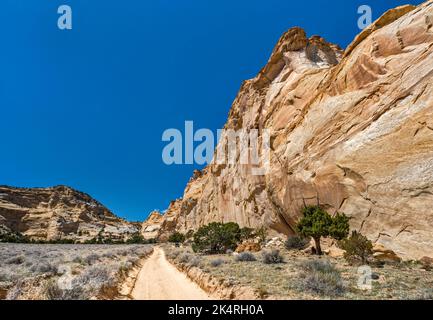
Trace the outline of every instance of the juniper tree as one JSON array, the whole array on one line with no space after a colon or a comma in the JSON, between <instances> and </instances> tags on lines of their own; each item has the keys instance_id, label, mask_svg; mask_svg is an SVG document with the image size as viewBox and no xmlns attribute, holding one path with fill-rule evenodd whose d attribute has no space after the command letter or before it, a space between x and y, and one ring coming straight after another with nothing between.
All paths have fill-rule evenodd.
<instances>
[{"instance_id":1,"label":"juniper tree","mask_svg":"<svg viewBox=\"0 0 433 320\"><path fill-rule=\"evenodd\" d=\"M321 242L321 238L330 236L338 240L346 238L349 232L349 218L341 213L337 213L334 218L320 206L305 206L302 212L303 213L303 217L296 226L298 233L305 237L312 237L315 243L316 254L322 255Z\"/></svg>"}]
</instances>

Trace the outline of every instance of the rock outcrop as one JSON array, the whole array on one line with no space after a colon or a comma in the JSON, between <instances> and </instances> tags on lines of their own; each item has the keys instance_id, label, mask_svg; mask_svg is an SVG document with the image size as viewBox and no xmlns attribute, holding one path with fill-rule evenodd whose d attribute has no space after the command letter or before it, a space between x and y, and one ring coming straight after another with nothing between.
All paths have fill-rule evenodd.
<instances>
[{"instance_id":1,"label":"rock outcrop","mask_svg":"<svg viewBox=\"0 0 433 320\"><path fill-rule=\"evenodd\" d=\"M397 263L401 262L401 258L397 256L395 252L391 250L384 247L383 245L379 244L375 244L373 248L373 257L378 261L386 262L391 263Z\"/></svg>"},{"instance_id":2,"label":"rock outcrop","mask_svg":"<svg viewBox=\"0 0 433 320\"><path fill-rule=\"evenodd\" d=\"M167 241L169 236L176 230L177 221L178 213L181 208L182 202L179 198L178 200L172 201L167 211L163 214L157 211L153 211L142 225L141 228L141 233L145 239L149 240L152 239L158 239L161 241Z\"/></svg>"},{"instance_id":3,"label":"rock outcrop","mask_svg":"<svg viewBox=\"0 0 433 320\"><path fill-rule=\"evenodd\" d=\"M318 202L332 213L340 211L350 216L352 227L404 258L420 258L433 253L433 3L429 1L417 7L406 6L391 10L358 36L345 52L317 36L308 39L301 28L292 28L282 36L266 65L255 78L244 82L229 114L226 129L258 129L261 134L267 129L271 132L270 144L271 150L269 169L265 176L251 175L251 166L239 164L211 164L189 182L175 212L170 212L170 227L185 232L212 221L234 221L243 226L255 227L266 226L278 233L292 234L304 202L314 204Z\"/></svg>"},{"instance_id":4,"label":"rock outcrop","mask_svg":"<svg viewBox=\"0 0 433 320\"><path fill-rule=\"evenodd\" d=\"M83 241L90 240L98 236L115 240L125 240L129 235L139 232L139 226L119 218L98 202L88 195L65 186L59 186L51 188L15 188L0 186L0 228L5 233L8 229L12 232L22 234L34 240L58 240L69 239L77 241Z\"/></svg>"}]
</instances>

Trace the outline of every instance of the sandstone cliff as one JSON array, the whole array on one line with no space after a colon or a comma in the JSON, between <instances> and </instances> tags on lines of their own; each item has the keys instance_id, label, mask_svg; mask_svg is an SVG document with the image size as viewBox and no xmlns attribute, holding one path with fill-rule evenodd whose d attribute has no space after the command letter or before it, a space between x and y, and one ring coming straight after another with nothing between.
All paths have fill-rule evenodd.
<instances>
[{"instance_id":1,"label":"sandstone cliff","mask_svg":"<svg viewBox=\"0 0 433 320\"><path fill-rule=\"evenodd\" d=\"M59 186L51 188L33 188L29 189L0 186L0 226L3 231L7 230L20 233L37 240L52 240L69 239L81 241L89 240L99 235L113 239L124 239L129 235L139 231L138 227L117 217L101 204L88 195L65 186Z\"/></svg>"},{"instance_id":2,"label":"sandstone cliff","mask_svg":"<svg viewBox=\"0 0 433 320\"><path fill-rule=\"evenodd\" d=\"M274 50L268 63L254 79L244 82L229 114L226 129L271 129L271 147L270 170L265 176L251 176L251 167L246 165L210 165L200 173L196 173L186 187L183 199L176 202L176 210L170 210L170 223L164 228L164 217L159 217L159 235L175 229L185 232L212 221L234 221L243 226L257 227L264 225L278 233L291 234L304 202L315 204L317 200L331 212L341 211L352 217L351 227L364 233L372 240L392 249L405 258L419 258L433 253L433 2L429 1L417 7L405 6L391 10L358 36L345 52L317 36L308 38L301 28L293 28L284 34Z\"/></svg>"}]
</instances>

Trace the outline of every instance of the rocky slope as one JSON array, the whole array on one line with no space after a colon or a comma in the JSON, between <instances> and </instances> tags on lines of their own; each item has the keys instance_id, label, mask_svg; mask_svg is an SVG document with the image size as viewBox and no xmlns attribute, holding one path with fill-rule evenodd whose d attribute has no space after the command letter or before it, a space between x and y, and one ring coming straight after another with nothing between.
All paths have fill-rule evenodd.
<instances>
[{"instance_id":1,"label":"rocky slope","mask_svg":"<svg viewBox=\"0 0 433 320\"><path fill-rule=\"evenodd\" d=\"M304 202L315 204L319 202L331 212L341 211L352 217L351 225L374 241L392 249L405 258L419 258L433 253L433 10L433 2L429 1L417 7L405 6L390 10L370 27L362 32L345 51L319 37L308 38L301 28L293 28L284 34L274 50L268 63L254 79L244 82L232 106L226 126L233 129L269 129L271 133L270 169L264 177L251 175L251 165L210 165L202 172L196 173L187 186L182 200L176 201L176 208L167 216L170 222L164 227L164 217L159 217L159 233L164 234L175 229L185 231L213 221L235 221L244 226L267 226L276 232L291 234Z\"/></svg>"},{"instance_id":2,"label":"rocky slope","mask_svg":"<svg viewBox=\"0 0 433 320\"><path fill-rule=\"evenodd\" d=\"M114 239L125 239L129 235L139 231L139 227L117 217L101 204L88 195L65 186L59 186L51 188L33 188L29 189L0 186L0 229L4 232L9 231L21 233L33 239L44 240L50 240L71 239L81 241L89 240L98 236Z\"/></svg>"}]
</instances>

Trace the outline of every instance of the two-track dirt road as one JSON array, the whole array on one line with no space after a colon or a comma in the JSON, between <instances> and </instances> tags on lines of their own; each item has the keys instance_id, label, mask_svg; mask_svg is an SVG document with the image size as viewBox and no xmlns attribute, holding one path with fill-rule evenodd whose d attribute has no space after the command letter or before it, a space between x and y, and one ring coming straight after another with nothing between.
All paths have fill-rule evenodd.
<instances>
[{"instance_id":1,"label":"two-track dirt road","mask_svg":"<svg viewBox=\"0 0 433 320\"><path fill-rule=\"evenodd\" d=\"M135 300L207 300L212 298L206 293L196 284L189 279L188 279L186 275L179 271L171 264L166 259L164 251L160 248L156 247L153 254L147 259L139 273L131 294Z\"/></svg>"}]
</instances>

